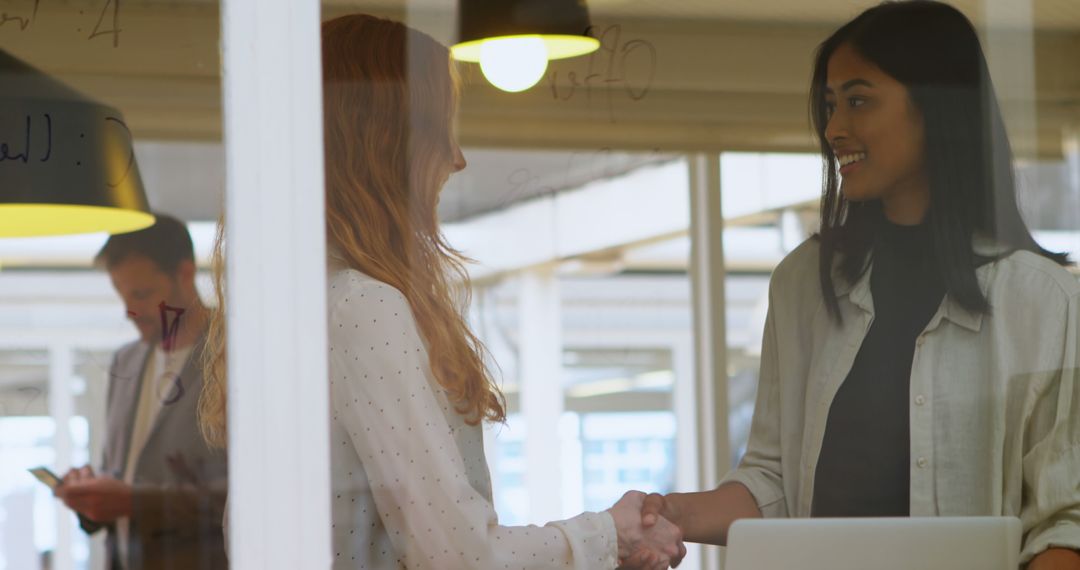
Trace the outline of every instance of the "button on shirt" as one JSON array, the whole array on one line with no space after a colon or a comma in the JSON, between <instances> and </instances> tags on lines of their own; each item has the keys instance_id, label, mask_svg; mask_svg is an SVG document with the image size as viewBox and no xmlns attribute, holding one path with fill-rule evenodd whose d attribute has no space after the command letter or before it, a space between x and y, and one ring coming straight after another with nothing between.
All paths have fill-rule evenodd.
<instances>
[{"instance_id":1,"label":"button on shirt","mask_svg":"<svg viewBox=\"0 0 1080 570\"><path fill-rule=\"evenodd\" d=\"M333 568L532 569L571 569L614 568L617 564L616 529L609 513L588 513L542 526L502 526L497 523L480 425L468 425L432 375L427 352L405 297L394 288L331 260L328 299L332 419L331 432L333 543Z\"/></svg>"},{"instance_id":2,"label":"button on shirt","mask_svg":"<svg viewBox=\"0 0 1080 570\"><path fill-rule=\"evenodd\" d=\"M1080 283L1062 267L1034 253L1018 251L976 269L977 279L993 310L990 314L971 313L946 296L923 330L913 355L909 384L910 483L909 513L913 516L1017 516L1023 524L1022 563L1050 546L1080 549L1080 292ZM843 325L836 324L825 308L818 278L818 242L813 239L801 245L778 266L771 280L756 406L746 453L738 467L723 480L747 486L765 517L810 517L816 472L831 404L854 362L876 312L869 292L872 267L856 282L848 285L835 270L834 279ZM977 238L974 248L979 256L1002 253L991 241Z\"/></svg>"}]
</instances>

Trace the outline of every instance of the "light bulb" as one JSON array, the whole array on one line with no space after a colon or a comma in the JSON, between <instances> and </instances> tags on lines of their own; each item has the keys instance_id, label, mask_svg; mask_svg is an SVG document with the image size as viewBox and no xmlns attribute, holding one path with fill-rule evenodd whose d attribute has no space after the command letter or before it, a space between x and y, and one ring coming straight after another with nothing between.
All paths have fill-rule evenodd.
<instances>
[{"instance_id":1,"label":"light bulb","mask_svg":"<svg viewBox=\"0 0 1080 570\"><path fill-rule=\"evenodd\" d=\"M510 37L487 40L481 45L479 63L484 76L496 87L506 92L519 92L530 88L540 80L547 68L547 49L543 40L539 37Z\"/></svg>"}]
</instances>

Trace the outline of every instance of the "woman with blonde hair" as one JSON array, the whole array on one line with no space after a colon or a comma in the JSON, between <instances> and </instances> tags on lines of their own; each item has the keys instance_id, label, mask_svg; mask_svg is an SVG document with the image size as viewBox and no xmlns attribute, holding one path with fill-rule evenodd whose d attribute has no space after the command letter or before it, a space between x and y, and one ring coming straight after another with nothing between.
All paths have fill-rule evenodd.
<instances>
[{"instance_id":1,"label":"woman with blonde hair","mask_svg":"<svg viewBox=\"0 0 1080 570\"><path fill-rule=\"evenodd\" d=\"M639 523L644 494L630 492L610 509L538 526L508 527L497 525L480 423L505 421L505 405L484 364L484 348L462 318L468 290L462 255L447 244L440 232L437 214L438 194L450 175L466 166L451 127L458 100L448 50L430 37L393 21L353 14L325 22L322 29L328 273L329 366L332 412L333 555L335 568L612 568L635 552L651 552L658 568L678 564L685 552L678 529L665 520L645 533ZM201 404L205 433L211 442L224 445L225 415L224 322L220 311L211 329L207 385ZM215 268L221 292L220 254Z\"/></svg>"}]
</instances>

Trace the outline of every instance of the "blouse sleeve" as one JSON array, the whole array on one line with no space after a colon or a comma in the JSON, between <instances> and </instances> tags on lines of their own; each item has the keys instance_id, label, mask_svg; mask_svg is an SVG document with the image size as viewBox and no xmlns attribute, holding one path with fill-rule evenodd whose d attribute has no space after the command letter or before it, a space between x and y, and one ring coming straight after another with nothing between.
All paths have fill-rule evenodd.
<instances>
[{"instance_id":1,"label":"blouse sleeve","mask_svg":"<svg viewBox=\"0 0 1080 570\"><path fill-rule=\"evenodd\" d=\"M1022 469L1024 490L1020 516L1025 532L1020 562L1026 563L1038 553L1052 547L1080 550L1080 294L1073 294L1065 306L1066 319L1062 362L1051 369L1049 381L1043 383L1027 422Z\"/></svg>"},{"instance_id":2,"label":"blouse sleeve","mask_svg":"<svg viewBox=\"0 0 1080 570\"><path fill-rule=\"evenodd\" d=\"M507 569L558 568L614 568L617 563L616 530L608 513L588 513L542 526L500 527L492 504L472 488L450 427L426 377L431 368L408 303L400 292L385 284L348 276L349 283L337 282L347 293L331 294L329 322L331 397L335 415L346 429L368 477L379 516L402 563L409 568L484 568Z\"/></svg>"}]
</instances>

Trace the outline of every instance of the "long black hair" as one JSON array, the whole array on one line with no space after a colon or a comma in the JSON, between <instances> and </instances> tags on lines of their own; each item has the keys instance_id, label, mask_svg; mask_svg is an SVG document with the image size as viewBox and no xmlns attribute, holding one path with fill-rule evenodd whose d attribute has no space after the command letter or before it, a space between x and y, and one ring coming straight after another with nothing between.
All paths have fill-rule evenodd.
<instances>
[{"instance_id":1,"label":"long black hair","mask_svg":"<svg viewBox=\"0 0 1080 570\"><path fill-rule=\"evenodd\" d=\"M1029 250L1063 265L1070 263L1065 254L1050 253L1036 243L1021 217L1017 203L1012 153L985 59L974 26L960 11L946 4L929 0L886 2L869 9L833 33L816 51L810 96L810 117L821 146L824 175L821 215L819 271L822 291L829 312L839 323L840 315L832 275L834 260L840 254L839 271L852 284L865 272L876 232L884 218L880 201L849 202L840 194L837 159L824 133L829 119L825 103L828 60L841 45L847 45L907 88L912 102L923 118L925 137L925 160L930 196L928 218L939 271L950 296L971 312L988 313L991 308L976 279L975 269L982 260L973 251L972 239L976 231L993 239L1008 251Z\"/></svg>"}]
</instances>

